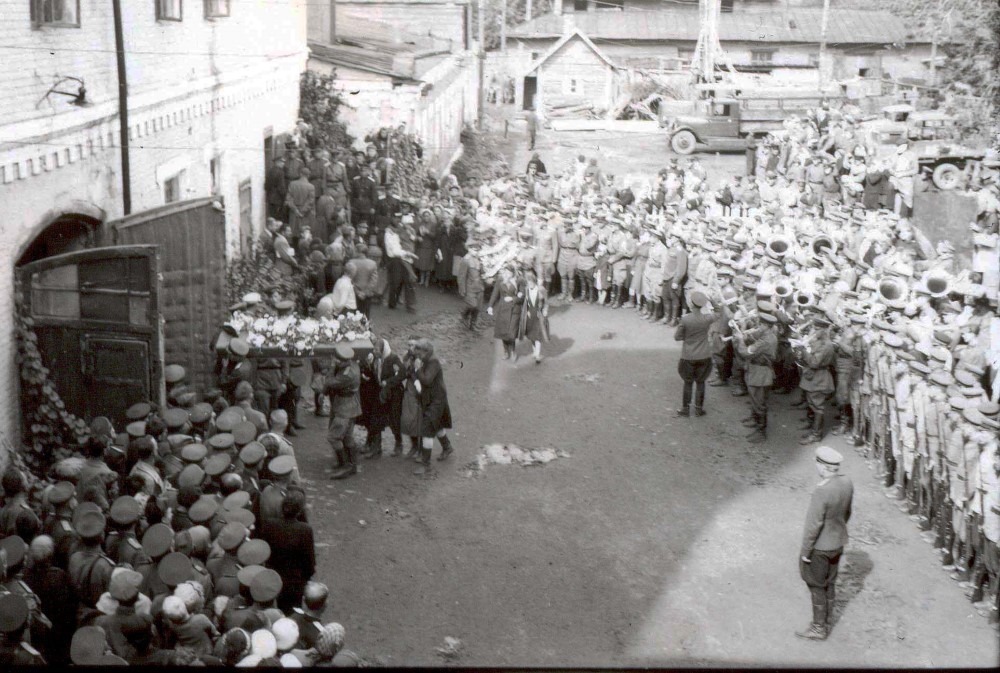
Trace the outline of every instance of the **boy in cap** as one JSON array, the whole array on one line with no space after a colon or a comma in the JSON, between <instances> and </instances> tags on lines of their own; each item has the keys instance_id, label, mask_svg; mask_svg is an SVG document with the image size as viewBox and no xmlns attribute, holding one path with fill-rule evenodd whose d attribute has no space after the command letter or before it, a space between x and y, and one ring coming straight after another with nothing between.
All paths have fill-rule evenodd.
<instances>
[{"instance_id":1,"label":"boy in cap","mask_svg":"<svg viewBox=\"0 0 1000 673\"><path fill-rule=\"evenodd\" d=\"M806 517L800 553L800 573L810 590L813 612L812 623L804 630L796 633L801 639L826 640L833 622L835 583L839 567L839 561L848 538L847 523L850 518L853 498L853 485L850 479L839 472L843 456L828 446L822 446L816 449L816 469L822 479L811 497Z\"/></svg>"}]
</instances>

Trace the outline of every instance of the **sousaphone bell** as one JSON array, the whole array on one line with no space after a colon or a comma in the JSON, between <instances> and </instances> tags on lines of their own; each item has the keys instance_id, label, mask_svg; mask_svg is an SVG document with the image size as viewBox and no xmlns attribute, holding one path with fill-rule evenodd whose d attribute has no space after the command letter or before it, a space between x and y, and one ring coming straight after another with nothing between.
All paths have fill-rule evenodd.
<instances>
[{"instance_id":1,"label":"sousaphone bell","mask_svg":"<svg viewBox=\"0 0 1000 673\"><path fill-rule=\"evenodd\" d=\"M768 255L780 260L790 253L792 249L793 243L789 237L782 235L775 235L769 239L766 247Z\"/></svg>"},{"instance_id":2,"label":"sousaphone bell","mask_svg":"<svg viewBox=\"0 0 1000 673\"><path fill-rule=\"evenodd\" d=\"M880 279L878 286L878 293L885 304L891 308L898 309L904 308L909 294L909 288L902 278L890 276Z\"/></svg>"}]
</instances>

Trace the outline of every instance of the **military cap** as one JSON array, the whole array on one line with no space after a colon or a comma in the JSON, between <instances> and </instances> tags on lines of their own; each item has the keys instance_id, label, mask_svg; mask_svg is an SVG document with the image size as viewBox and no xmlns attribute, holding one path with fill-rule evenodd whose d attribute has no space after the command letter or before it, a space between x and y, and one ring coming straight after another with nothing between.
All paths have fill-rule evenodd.
<instances>
[{"instance_id":1,"label":"military cap","mask_svg":"<svg viewBox=\"0 0 1000 673\"><path fill-rule=\"evenodd\" d=\"M188 513L192 522L196 524L203 524L211 520L218 510L219 504L215 498L209 495L203 495L189 508Z\"/></svg>"},{"instance_id":2,"label":"military cap","mask_svg":"<svg viewBox=\"0 0 1000 673\"><path fill-rule=\"evenodd\" d=\"M985 427L986 418L981 414L976 406L967 406L962 412L963 418L970 423L980 427Z\"/></svg>"},{"instance_id":3,"label":"military cap","mask_svg":"<svg viewBox=\"0 0 1000 673\"><path fill-rule=\"evenodd\" d=\"M217 388L211 388L213 389L206 390L203 394L203 399L209 406L217 400L223 397L223 391Z\"/></svg>"},{"instance_id":4,"label":"military cap","mask_svg":"<svg viewBox=\"0 0 1000 673\"><path fill-rule=\"evenodd\" d=\"M227 522L220 531L216 540L221 548L226 551L230 551L234 550L241 545L246 538L249 532L247 527L240 523L236 522Z\"/></svg>"},{"instance_id":5,"label":"military cap","mask_svg":"<svg viewBox=\"0 0 1000 673\"><path fill-rule=\"evenodd\" d=\"M939 369L932 372L930 376L930 381L935 384L943 387L947 387L955 383L954 377L947 371L943 369Z\"/></svg>"},{"instance_id":6,"label":"military cap","mask_svg":"<svg viewBox=\"0 0 1000 673\"><path fill-rule=\"evenodd\" d=\"M113 502L109 512L111 521L116 524L124 526L133 524L139 519L142 509L139 503L134 497L128 495L124 495L119 497Z\"/></svg>"},{"instance_id":7,"label":"military cap","mask_svg":"<svg viewBox=\"0 0 1000 673\"><path fill-rule=\"evenodd\" d=\"M236 509L234 510L225 510L221 518L227 523L235 522L243 525L250 529L254 524L256 520L255 516L249 509Z\"/></svg>"},{"instance_id":8,"label":"military cap","mask_svg":"<svg viewBox=\"0 0 1000 673\"><path fill-rule=\"evenodd\" d=\"M192 575L192 564L190 558L186 555L180 552L175 551L168 554L161 559L157 568L157 572L160 579L165 584L169 586L174 587L190 579Z\"/></svg>"},{"instance_id":9,"label":"military cap","mask_svg":"<svg viewBox=\"0 0 1000 673\"><path fill-rule=\"evenodd\" d=\"M77 533L82 539L91 539L96 538L104 532L106 524L105 516L100 512L86 511L83 513L74 517L74 526Z\"/></svg>"},{"instance_id":10,"label":"military cap","mask_svg":"<svg viewBox=\"0 0 1000 673\"><path fill-rule=\"evenodd\" d=\"M894 332L888 332L883 335L883 342L889 347L898 349L903 346L904 342L900 336Z\"/></svg>"},{"instance_id":11,"label":"military cap","mask_svg":"<svg viewBox=\"0 0 1000 673\"><path fill-rule=\"evenodd\" d=\"M916 358L912 352L906 350L902 350L896 354L897 358L908 362L912 362L916 360Z\"/></svg>"},{"instance_id":12,"label":"military cap","mask_svg":"<svg viewBox=\"0 0 1000 673\"><path fill-rule=\"evenodd\" d=\"M962 411L968 407L971 403L967 398L955 395L949 398L949 404L953 410L958 411Z\"/></svg>"},{"instance_id":13,"label":"military cap","mask_svg":"<svg viewBox=\"0 0 1000 673\"><path fill-rule=\"evenodd\" d=\"M175 398L177 405L186 409L192 406L197 400L197 393L193 391L187 391L182 393L177 394Z\"/></svg>"},{"instance_id":14,"label":"military cap","mask_svg":"<svg viewBox=\"0 0 1000 673\"><path fill-rule=\"evenodd\" d=\"M211 418L213 411L211 404L202 401L201 403L195 404L190 413L189 420L194 424L203 424L208 422Z\"/></svg>"},{"instance_id":15,"label":"military cap","mask_svg":"<svg viewBox=\"0 0 1000 673\"><path fill-rule=\"evenodd\" d=\"M29 614L29 610L28 605L24 597L16 594L9 593L0 595L0 633L9 633L16 632L23 628L27 622Z\"/></svg>"},{"instance_id":16,"label":"military cap","mask_svg":"<svg viewBox=\"0 0 1000 673\"><path fill-rule=\"evenodd\" d=\"M280 312L286 312L291 311L294 307L294 301L286 299L276 302L274 305L275 309Z\"/></svg>"},{"instance_id":17,"label":"military cap","mask_svg":"<svg viewBox=\"0 0 1000 673\"><path fill-rule=\"evenodd\" d=\"M757 286L756 282L752 280L745 280L742 285L744 290L755 290Z\"/></svg>"},{"instance_id":18,"label":"military cap","mask_svg":"<svg viewBox=\"0 0 1000 673\"><path fill-rule=\"evenodd\" d=\"M826 445L818 447L815 451L816 461L826 465L835 466L840 465L844 459L841 453Z\"/></svg>"},{"instance_id":19,"label":"military cap","mask_svg":"<svg viewBox=\"0 0 1000 673\"><path fill-rule=\"evenodd\" d=\"M145 402L138 402L127 409L126 414L127 420L131 422L140 421L146 419L151 412L151 406Z\"/></svg>"},{"instance_id":20,"label":"military cap","mask_svg":"<svg viewBox=\"0 0 1000 673\"><path fill-rule=\"evenodd\" d=\"M257 428L252 422L246 421L242 421L235 426L232 431L233 438L236 445L241 447L245 446L257 438Z\"/></svg>"},{"instance_id":21,"label":"military cap","mask_svg":"<svg viewBox=\"0 0 1000 673\"><path fill-rule=\"evenodd\" d=\"M209 477L217 477L225 472L231 466L231 457L229 453L223 452L217 452L210 457L207 461L204 468L206 473Z\"/></svg>"},{"instance_id":22,"label":"military cap","mask_svg":"<svg viewBox=\"0 0 1000 673\"><path fill-rule=\"evenodd\" d=\"M204 482L205 474L204 470L199 466L195 464L190 464L184 468L178 476L177 481L178 487L182 488L187 487L199 487Z\"/></svg>"},{"instance_id":23,"label":"military cap","mask_svg":"<svg viewBox=\"0 0 1000 673\"><path fill-rule=\"evenodd\" d=\"M182 428L190 419L191 413L186 409L176 407L168 409L164 412L163 417L168 429L174 430Z\"/></svg>"},{"instance_id":24,"label":"military cap","mask_svg":"<svg viewBox=\"0 0 1000 673\"><path fill-rule=\"evenodd\" d=\"M228 345L228 348L231 353L238 356L245 357L249 352L249 344L242 338L237 337L231 339Z\"/></svg>"},{"instance_id":25,"label":"military cap","mask_svg":"<svg viewBox=\"0 0 1000 673\"><path fill-rule=\"evenodd\" d=\"M73 635L70 651L70 658L73 664L84 666L95 666L100 664L108 645L105 632L101 626L85 626L76 630Z\"/></svg>"},{"instance_id":26,"label":"military cap","mask_svg":"<svg viewBox=\"0 0 1000 673\"><path fill-rule=\"evenodd\" d=\"M931 369L927 365L920 361L916 359L910 362L910 368L915 371L926 376L931 373Z\"/></svg>"},{"instance_id":27,"label":"military cap","mask_svg":"<svg viewBox=\"0 0 1000 673\"><path fill-rule=\"evenodd\" d=\"M293 457L288 455L282 455L274 458L268 463L268 469L274 476L285 476L291 474L291 473L295 467L295 461Z\"/></svg>"},{"instance_id":28,"label":"military cap","mask_svg":"<svg viewBox=\"0 0 1000 673\"><path fill-rule=\"evenodd\" d=\"M252 585L253 579L262 571L266 569L262 566L258 565L250 565L242 567L237 573L237 578L240 584L248 588Z\"/></svg>"},{"instance_id":29,"label":"military cap","mask_svg":"<svg viewBox=\"0 0 1000 673\"><path fill-rule=\"evenodd\" d=\"M290 368L288 380L295 386L299 388L305 388L309 386L311 376L310 371L305 368L300 366L294 366Z\"/></svg>"},{"instance_id":30,"label":"military cap","mask_svg":"<svg viewBox=\"0 0 1000 673\"><path fill-rule=\"evenodd\" d=\"M257 464L265 458L267 454L266 449L258 441L252 441L242 448L239 454L240 461L246 466L253 466Z\"/></svg>"},{"instance_id":31,"label":"military cap","mask_svg":"<svg viewBox=\"0 0 1000 673\"><path fill-rule=\"evenodd\" d=\"M226 472L221 475L219 482L223 489L231 493L241 488L242 486L242 477L234 472ZM219 454L225 456L229 459L229 454Z\"/></svg>"},{"instance_id":32,"label":"military cap","mask_svg":"<svg viewBox=\"0 0 1000 673\"><path fill-rule=\"evenodd\" d=\"M84 502L80 502L76 508L74 508L72 516L75 525L76 520L86 514L101 514L103 517L103 512L101 508L97 503L86 501Z\"/></svg>"},{"instance_id":33,"label":"military cap","mask_svg":"<svg viewBox=\"0 0 1000 673\"><path fill-rule=\"evenodd\" d=\"M213 435L208 441L209 446L216 451L226 451L232 448L235 443L234 436L227 432L220 432L220 433Z\"/></svg>"},{"instance_id":34,"label":"military cap","mask_svg":"<svg viewBox=\"0 0 1000 673\"><path fill-rule=\"evenodd\" d=\"M695 290L691 295L691 304L698 308L704 307L708 300L707 296L703 292Z\"/></svg>"},{"instance_id":35,"label":"military cap","mask_svg":"<svg viewBox=\"0 0 1000 673\"><path fill-rule=\"evenodd\" d=\"M135 421L126 425L126 431L130 438L138 438L146 435L145 427L146 427L145 421Z\"/></svg>"},{"instance_id":36,"label":"military cap","mask_svg":"<svg viewBox=\"0 0 1000 673\"><path fill-rule=\"evenodd\" d=\"M68 481L60 481L53 485L48 491L47 498L49 504L55 506L65 504L71 500L75 493L75 487L73 483Z\"/></svg>"},{"instance_id":37,"label":"military cap","mask_svg":"<svg viewBox=\"0 0 1000 673\"><path fill-rule=\"evenodd\" d=\"M223 412L219 414L216 420L215 425L217 432L222 433L230 433L238 423L242 422L242 418L232 413L228 413L235 407L227 407Z\"/></svg>"},{"instance_id":38,"label":"military cap","mask_svg":"<svg viewBox=\"0 0 1000 673\"><path fill-rule=\"evenodd\" d=\"M266 541L259 539L248 539L240 547L237 553L238 560L243 566L252 565L262 565L266 563L270 557L271 553L271 549L269 545Z\"/></svg>"},{"instance_id":39,"label":"military cap","mask_svg":"<svg viewBox=\"0 0 1000 673\"><path fill-rule=\"evenodd\" d=\"M348 361L354 358L355 354L353 348L344 344L338 344L335 349L334 354L337 359L343 361Z\"/></svg>"},{"instance_id":40,"label":"military cap","mask_svg":"<svg viewBox=\"0 0 1000 673\"><path fill-rule=\"evenodd\" d=\"M157 523L149 527L144 534L142 540L143 549L151 558L156 559L161 557L165 554L170 551L174 536L171 528L165 524L161 523Z\"/></svg>"},{"instance_id":41,"label":"military cap","mask_svg":"<svg viewBox=\"0 0 1000 673\"><path fill-rule=\"evenodd\" d=\"M175 364L165 366L164 371L164 377L167 384L177 383L183 380L186 376L186 372L183 366Z\"/></svg>"},{"instance_id":42,"label":"military cap","mask_svg":"<svg viewBox=\"0 0 1000 673\"><path fill-rule=\"evenodd\" d=\"M1000 404L991 401L987 401L980 404L978 408L978 411L985 416L991 418L1000 415Z\"/></svg>"},{"instance_id":43,"label":"military cap","mask_svg":"<svg viewBox=\"0 0 1000 673\"><path fill-rule=\"evenodd\" d=\"M112 574L108 589L109 594L116 600L122 602L130 601L136 598L140 592L140 587L143 582L143 576L136 571L127 569L116 569Z\"/></svg>"},{"instance_id":44,"label":"military cap","mask_svg":"<svg viewBox=\"0 0 1000 673\"><path fill-rule=\"evenodd\" d=\"M768 314L772 313L776 310L776 306L772 302L768 301L758 301L757 304L758 311L762 314Z\"/></svg>"},{"instance_id":45,"label":"military cap","mask_svg":"<svg viewBox=\"0 0 1000 673\"><path fill-rule=\"evenodd\" d=\"M27 545L23 539L17 535L11 535L0 540L0 549L6 553L6 570L13 568L21 563L24 559L27 549Z\"/></svg>"},{"instance_id":46,"label":"military cap","mask_svg":"<svg viewBox=\"0 0 1000 673\"><path fill-rule=\"evenodd\" d=\"M761 321L771 324L775 324L778 322L778 318L771 313L761 312L759 316Z\"/></svg>"},{"instance_id":47,"label":"military cap","mask_svg":"<svg viewBox=\"0 0 1000 673\"><path fill-rule=\"evenodd\" d=\"M203 444L197 443L191 443L182 447L181 452L181 459L190 464L197 464L204 460L209 450Z\"/></svg>"},{"instance_id":48,"label":"military cap","mask_svg":"<svg viewBox=\"0 0 1000 673\"><path fill-rule=\"evenodd\" d=\"M229 511L243 509L249 505L251 500L250 494L246 491L238 490L227 496L222 502L222 509Z\"/></svg>"},{"instance_id":49,"label":"military cap","mask_svg":"<svg viewBox=\"0 0 1000 673\"><path fill-rule=\"evenodd\" d=\"M250 585L251 595L254 601L261 603L266 603L274 600L280 593L282 586L282 581L280 575L275 571L271 569L264 569L255 576Z\"/></svg>"},{"instance_id":50,"label":"military cap","mask_svg":"<svg viewBox=\"0 0 1000 673\"><path fill-rule=\"evenodd\" d=\"M957 370L954 375L955 378L959 385L963 387L970 387L979 385L977 379L971 372L963 370Z\"/></svg>"}]
</instances>

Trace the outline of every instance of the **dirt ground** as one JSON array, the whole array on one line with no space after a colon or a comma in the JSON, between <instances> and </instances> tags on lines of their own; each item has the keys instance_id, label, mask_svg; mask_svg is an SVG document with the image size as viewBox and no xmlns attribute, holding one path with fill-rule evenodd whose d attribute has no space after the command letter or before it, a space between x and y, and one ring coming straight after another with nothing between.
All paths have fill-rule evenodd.
<instances>
[{"instance_id":1,"label":"dirt ground","mask_svg":"<svg viewBox=\"0 0 1000 673\"><path fill-rule=\"evenodd\" d=\"M329 617L345 624L348 646L376 664L395 666L853 666L932 667L997 665L999 636L941 568L938 554L920 538L918 528L884 496L862 457L835 437L828 442L846 455L845 470L857 486L851 537L840 576L837 625L826 643L805 642L793 635L810 620L809 594L798 576L797 554L805 508L816 481L811 448L798 446L797 416L778 395L769 442L755 447L744 442L745 402L710 387L705 418L675 419L680 392L676 370L679 348L672 329L643 322L633 313L580 305L553 307L545 362L536 367L523 343L518 363L503 362L489 326L471 335L458 323L459 299L434 289L419 291L417 315L375 307L372 320L397 349L410 334L432 337L442 358L453 416L456 454L427 477L412 476L414 464L399 458L362 461L360 474L343 481L329 481L332 460L324 439L324 421L304 412L307 427L295 442L317 532L319 576L331 587ZM661 162L637 158L649 153L648 141L554 137L547 131L538 146L546 161L599 151L609 170L648 170ZM492 442L552 448L569 453L543 466L491 465L480 471L469 469L483 446ZM437 653L447 636L462 641L455 655ZM729 156L708 164L721 173L740 158ZM528 158L522 141L511 166Z\"/></svg>"}]
</instances>

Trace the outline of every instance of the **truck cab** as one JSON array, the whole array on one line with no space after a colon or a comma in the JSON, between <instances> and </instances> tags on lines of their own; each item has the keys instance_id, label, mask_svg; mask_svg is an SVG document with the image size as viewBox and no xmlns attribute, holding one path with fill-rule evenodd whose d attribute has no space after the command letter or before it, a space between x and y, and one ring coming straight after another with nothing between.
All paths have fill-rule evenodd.
<instances>
[{"instance_id":1,"label":"truck cab","mask_svg":"<svg viewBox=\"0 0 1000 673\"><path fill-rule=\"evenodd\" d=\"M695 111L691 114L684 114L671 117L661 115L659 122L669 135L672 149L679 154L691 154L698 144L711 144L714 149L742 149L745 145L741 123L741 103L735 99L722 98L710 100L701 100L696 102Z\"/></svg>"}]
</instances>

